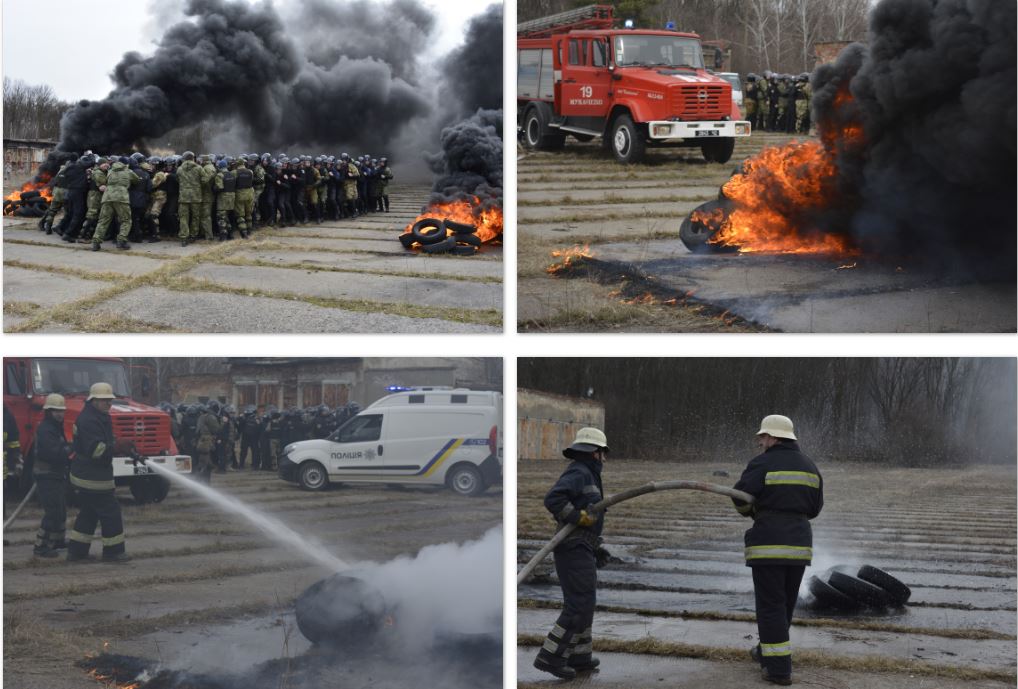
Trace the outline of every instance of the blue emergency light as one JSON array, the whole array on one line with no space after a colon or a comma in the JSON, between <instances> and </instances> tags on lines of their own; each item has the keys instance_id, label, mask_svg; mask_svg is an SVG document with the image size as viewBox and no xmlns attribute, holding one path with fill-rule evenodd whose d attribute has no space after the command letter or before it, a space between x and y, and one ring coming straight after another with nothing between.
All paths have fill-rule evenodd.
<instances>
[{"instance_id":1,"label":"blue emergency light","mask_svg":"<svg viewBox=\"0 0 1018 689\"><path fill-rule=\"evenodd\" d=\"M665 25L665 29L674 31L676 29L676 25L674 21L667 21Z\"/></svg>"},{"instance_id":2,"label":"blue emergency light","mask_svg":"<svg viewBox=\"0 0 1018 689\"><path fill-rule=\"evenodd\" d=\"M629 29L635 28L634 27L634 21L631 19L626 19L624 23L624 28Z\"/></svg>"},{"instance_id":3,"label":"blue emergency light","mask_svg":"<svg viewBox=\"0 0 1018 689\"><path fill-rule=\"evenodd\" d=\"M393 393L413 390L413 388L404 386L396 385L390 385L385 388L387 392Z\"/></svg>"}]
</instances>

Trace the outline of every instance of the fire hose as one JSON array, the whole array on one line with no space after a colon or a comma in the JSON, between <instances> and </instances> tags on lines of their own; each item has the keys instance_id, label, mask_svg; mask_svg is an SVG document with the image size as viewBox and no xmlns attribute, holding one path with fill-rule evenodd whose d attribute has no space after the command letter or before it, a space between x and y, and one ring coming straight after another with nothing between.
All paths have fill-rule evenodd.
<instances>
[{"instance_id":1,"label":"fire hose","mask_svg":"<svg viewBox=\"0 0 1018 689\"><path fill-rule=\"evenodd\" d=\"M752 495L732 488L715 484L697 481L675 480L677 481L656 481L612 495L587 508L587 512L595 515L618 503L649 493L667 490L689 489L715 493L738 499L751 504L756 500ZM522 584L555 547L577 528L577 524L567 524L543 547L538 551L517 575L517 584Z\"/></svg>"},{"instance_id":2,"label":"fire hose","mask_svg":"<svg viewBox=\"0 0 1018 689\"><path fill-rule=\"evenodd\" d=\"M5 530L14 520L19 514L34 494L37 488L37 484L33 482L33 484L23 500L15 509L9 518L4 522L3 529Z\"/></svg>"}]
</instances>

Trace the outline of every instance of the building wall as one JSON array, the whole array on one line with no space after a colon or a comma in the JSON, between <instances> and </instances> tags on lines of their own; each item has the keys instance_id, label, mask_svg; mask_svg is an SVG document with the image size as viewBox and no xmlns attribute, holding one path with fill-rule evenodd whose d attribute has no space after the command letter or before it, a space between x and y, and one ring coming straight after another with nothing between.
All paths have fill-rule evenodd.
<instances>
[{"instance_id":1,"label":"building wall","mask_svg":"<svg viewBox=\"0 0 1018 689\"><path fill-rule=\"evenodd\" d=\"M562 458L561 451L571 443L580 428L588 426L604 429L605 414L603 404L595 401L523 389L517 391L517 428L519 460L557 460Z\"/></svg>"},{"instance_id":2,"label":"building wall","mask_svg":"<svg viewBox=\"0 0 1018 689\"><path fill-rule=\"evenodd\" d=\"M22 177L34 176L41 164L55 147L55 142L35 142L11 140L4 140L4 173Z\"/></svg>"},{"instance_id":3,"label":"building wall","mask_svg":"<svg viewBox=\"0 0 1018 689\"><path fill-rule=\"evenodd\" d=\"M203 374L171 376L169 381L171 393L170 401L175 404L204 402L213 399L223 402L229 402L231 390L229 379L224 375Z\"/></svg>"}]
</instances>

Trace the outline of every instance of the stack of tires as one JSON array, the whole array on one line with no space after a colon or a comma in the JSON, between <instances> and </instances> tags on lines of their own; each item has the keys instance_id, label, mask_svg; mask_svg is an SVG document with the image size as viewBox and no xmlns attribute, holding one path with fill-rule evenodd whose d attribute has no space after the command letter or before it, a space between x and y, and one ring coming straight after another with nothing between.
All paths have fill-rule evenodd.
<instances>
[{"instance_id":1,"label":"stack of tires","mask_svg":"<svg viewBox=\"0 0 1018 689\"><path fill-rule=\"evenodd\" d=\"M481 244L481 240L476 234L476 226L445 219L441 220L436 218L425 218L418 221L412 226L410 231L400 236L400 241L405 248L410 249L419 247L424 253L434 254L439 253L450 253L454 255L473 255L477 253Z\"/></svg>"},{"instance_id":2,"label":"stack of tires","mask_svg":"<svg viewBox=\"0 0 1018 689\"><path fill-rule=\"evenodd\" d=\"M4 200L3 215L13 215L19 217L43 217L48 209L49 204L45 197L42 196L39 191L29 191L21 193L20 200Z\"/></svg>"},{"instance_id":3,"label":"stack of tires","mask_svg":"<svg viewBox=\"0 0 1018 689\"><path fill-rule=\"evenodd\" d=\"M868 565L864 565L857 568L843 565L834 567L819 575L813 576L808 580L808 588L813 597L813 606L820 609L834 609L848 611L854 611L870 608L902 607L906 604L911 594L909 587L893 576L878 568Z\"/></svg>"}]
</instances>

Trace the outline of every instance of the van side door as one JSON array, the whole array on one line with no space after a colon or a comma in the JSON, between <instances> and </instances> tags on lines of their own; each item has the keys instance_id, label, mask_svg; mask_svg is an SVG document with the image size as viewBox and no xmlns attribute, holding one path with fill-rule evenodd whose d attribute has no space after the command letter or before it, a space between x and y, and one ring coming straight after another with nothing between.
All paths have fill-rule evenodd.
<instances>
[{"instance_id":1,"label":"van side door","mask_svg":"<svg viewBox=\"0 0 1018 689\"><path fill-rule=\"evenodd\" d=\"M329 474L369 475L379 473L383 458L378 456L378 446L382 436L386 413L383 411L359 414L345 424L330 437L330 442L327 460Z\"/></svg>"}]
</instances>

